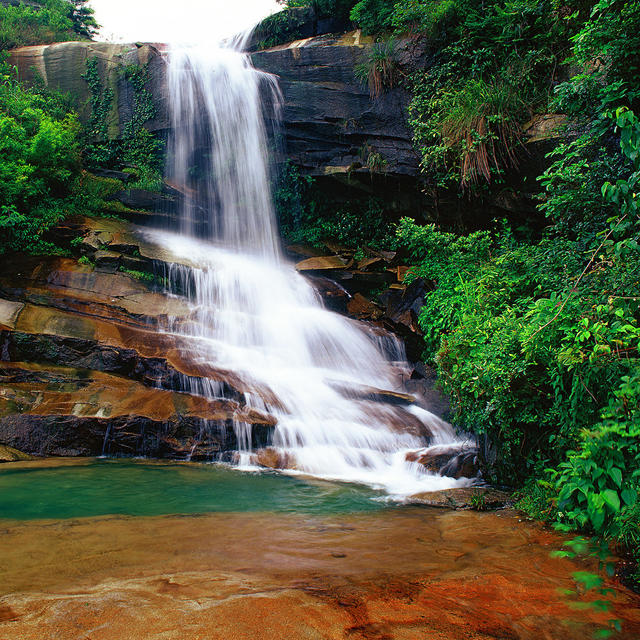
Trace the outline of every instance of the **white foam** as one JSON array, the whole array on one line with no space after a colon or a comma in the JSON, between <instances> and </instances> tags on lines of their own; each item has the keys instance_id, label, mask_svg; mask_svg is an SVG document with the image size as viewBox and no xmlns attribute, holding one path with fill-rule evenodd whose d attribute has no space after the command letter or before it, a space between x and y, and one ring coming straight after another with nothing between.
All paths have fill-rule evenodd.
<instances>
[{"instance_id":1,"label":"white foam","mask_svg":"<svg viewBox=\"0 0 640 640\"><path fill-rule=\"evenodd\" d=\"M180 258L166 275L177 291L187 288L192 311L189 323L177 318L166 329L188 338L188 356L232 372L254 390L246 395L247 404L277 417L273 446L295 461L296 472L334 480L365 483L397 496L470 484L468 479L457 480L424 472L424 467L406 460L406 454L428 446L458 443L451 426L419 407L399 407L385 401L382 393L372 400L370 389L401 390L403 348L392 337L384 342L371 328L326 310L308 281L280 257L270 190L266 131L260 87L267 86L272 118L278 114L278 93L274 79L254 70L246 56L233 50L175 50L170 57L170 89L173 123L171 179L191 196L183 209L183 234L151 232L152 240ZM253 469L246 426L239 425L245 452L239 459L240 468ZM207 173L198 180L193 178L193 166ZM219 393L220 385L210 385L208 394ZM189 390L203 394L202 386ZM182 261L197 267L181 266ZM197 233L206 239L192 238Z\"/></svg>"}]
</instances>

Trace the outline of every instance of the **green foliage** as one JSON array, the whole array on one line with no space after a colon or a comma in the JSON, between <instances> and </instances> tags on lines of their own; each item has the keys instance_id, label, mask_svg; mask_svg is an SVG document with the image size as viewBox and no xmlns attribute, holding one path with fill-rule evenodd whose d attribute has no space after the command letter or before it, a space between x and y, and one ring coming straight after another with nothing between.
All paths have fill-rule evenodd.
<instances>
[{"instance_id":1,"label":"green foliage","mask_svg":"<svg viewBox=\"0 0 640 640\"><path fill-rule=\"evenodd\" d=\"M409 121L414 133L414 141L421 156L423 171L433 185L441 189L478 191L489 183L501 180L506 170L514 168L518 162L522 124L530 118L532 111L546 108L550 90L556 80L557 70L568 50L569 39L575 30L573 16L564 16L552 0L497 0L485 5L466 0L447 1L438 3L411 1L397 3L394 20L398 29L417 32L430 41L434 51L434 63L425 71L415 73L412 81L414 97L411 104Z\"/></svg>"},{"instance_id":2,"label":"green foliage","mask_svg":"<svg viewBox=\"0 0 640 640\"><path fill-rule=\"evenodd\" d=\"M262 49L271 47L295 40L309 34L309 27L313 27L320 20L330 19L334 24L342 24L346 26L349 22L349 14L356 0L277 0L285 9L265 18L257 27L255 33L259 41L258 48ZM309 11L300 11L305 8Z\"/></svg>"},{"instance_id":3,"label":"green foliage","mask_svg":"<svg viewBox=\"0 0 640 640\"><path fill-rule=\"evenodd\" d=\"M411 277L423 276L437 283L436 290L427 296L420 318L427 346L426 356L436 361L444 386L455 398L459 420L464 426L485 434L499 446L501 478L525 477L550 462L560 464L566 451L579 441L581 431L596 423L621 380L634 373L638 361L640 280L636 184L638 178L637 169L627 178L604 184L603 193L619 214L608 220L604 229L582 233L580 239L563 238L554 227L541 242L531 245L515 241L508 231L455 236L404 220L399 229L399 241L417 263ZM624 109L615 115L625 158L637 164L640 135L634 115ZM563 199L561 212L554 209L558 185L566 196L568 185L547 175L551 199L546 201L547 214L560 217L568 203Z\"/></svg>"},{"instance_id":4,"label":"green foliage","mask_svg":"<svg viewBox=\"0 0 640 640\"><path fill-rule=\"evenodd\" d=\"M148 77L148 66L129 65L122 70L123 75L133 87L134 97L133 114L131 119L124 127L122 138L123 159L125 163L137 167L139 171L138 182L134 186L142 188L143 184L147 186L153 184L157 189L162 181L160 173L163 157L164 144L145 128L146 123L156 117L157 112L151 92L147 89Z\"/></svg>"},{"instance_id":5,"label":"green foliage","mask_svg":"<svg viewBox=\"0 0 640 640\"><path fill-rule=\"evenodd\" d=\"M559 517L568 524L568 529L588 529L601 536L620 537L622 522L632 513L637 517L636 505L640 486L640 366L633 376L624 376L619 389L615 393L600 422L593 427L582 432L578 449L567 452L567 460L551 472L559 492ZM634 535L632 541L637 542L638 536ZM640 520L636 519L636 525L640 525Z\"/></svg>"},{"instance_id":6,"label":"green foliage","mask_svg":"<svg viewBox=\"0 0 640 640\"><path fill-rule=\"evenodd\" d=\"M432 43L447 42L449 31L458 23L463 12L463 8L457 0L403 0L395 4L392 20L392 24L398 32L418 34L429 39Z\"/></svg>"},{"instance_id":7,"label":"green foliage","mask_svg":"<svg viewBox=\"0 0 640 640\"><path fill-rule=\"evenodd\" d=\"M454 88L447 86L434 93L425 94L428 84L418 86L410 111L410 123L422 154L422 166L426 171L433 170L438 178L438 187L448 187L458 181L464 190L484 182L491 182L495 176L501 176L507 168L518 166L516 152L521 136L520 119L525 108L519 87L509 81L472 79Z\"/></svg>"},{"instance_id":8,"label":"green foliage","mask_svg":"<svg viewBox=\"0 0 640 640\"><path fill-rule=\"evenodd\" d=\"M478 492L473 494L470 499L470 505L472 510L479 511L486 511L487 509L486 501L485 496L483 493Z\"/></svg>"},{"instance_id":9,"label":"green foliage","mask_svg":"<svg viewBox=\"0 0 640 640\"><path fill-rule=\"evenodd\" d=\"M372 173L383 173L386 169L387 163L382 154L376 151L366 142L361 148L359 154L362 164L365 167Z\"/></svg>"},{"instance_id":10,"label":"green foliage","mask_svg":"<svg viewBox=\"0 0 640 640\"><path fill-rule=\"evenodd\" d=\"M15 79L15 71L5 63L0 62L0 208L0 227L2 234L0 253L9 250L43 251L48 246L40 239L44 232L67 214L72 206L71 198L73 185L80 172L78 138L79 126L75 115L64 109L61 100L45 92L24 89Z\"/></svg>"},{"instance_id":11,"label":"green foliage","mask_svg":"<svg viewBox=\"0 0 640 640\"><path fill-rule=\"evenodd\" d=\"M24 4L13 6L0 5L0 49L9 49L20 46L40 44L89 38L95 34L98 26L93 17L93 11L85 5L88 0L39 0L40 7Z\"/></svg>"},{"instance_id":12,"label":"green foliage","mask_svg":"<svg viewBox=\"0 0 640 640\"><path fill-rule=\"evenodd\" d=\"M299 39L304 35L302 29L305 23L306 17L298 12L285 9L265 18L259 25L256 30L257 37L261 39L257 48L262 49L268 48Z\"/></svg>"},{"instance_id":13,"label":"green foliage","mask_svg":"<svg viewBox=\"0 0 640 640\"><path fill-rule=\"evenodd\" d=\"M349 248L358 248L366 245L375 248L392 246L395 242L392 225L385 217L379 202L374 199L348 203L339 208L333 202L317 198L312 177L302 175L297 167L288 162L283 171L279 184L275 191L275 204L281 233L288 244L307 244L317 247L322 247L325 241L333 241Z\"/></svg>"},{"instance_id":14,"label":"green foliage","mask_svg":"<svg viewBox=\"0 0 640 640\"><path fill-rule=\"evenodd\" d=\"M339 20L348 20L350 12L357 0L278 0L279 3L284 5L288 8L305 7L309 7L313 9L315 14L318 18L333 18Z\"/></svg>"},{"instance_id":15,"label":"green foliage","mask_svg":"<svg viewBox=\"0 0 640 640\"><path fill-rule=\"evenodd\" d=\"M516 494L517 498L516 507L525 512L532 518L546 522L551 522L555 520L557 512L557 493L553 484L546 479L530 478Z\"/></svg>"},{"instance_id":16,"label":"green foliage","mask_svg":"<svg viewBox=\"0 0 640 640\"><path fill-rule=\"evenodd\" d=\"M573 39L574 46L572 62L585 69L584 73L575 75L559 92L566 91L568 96L576 96L587 88L587 93L595 94L599 99L595 104L596 109L600 109L601 104L632 107L637 107L637 101L640 97L640 89L638 82L640 75L640 65L637 54L640 49L640 7L637 2L621 0L600 0L593 8L589 18ZM581 104L579 110L589 113L593 109L593 105ZM569 108L568 101L565 96L564 104ZM572 109L574 113L578 110L574 104Z\"/></svg>"},{"instance_id":17,"label":"green foliage","mask_svg":"<svg viewBox=\"0 0 640 640\"><path fill-rule=\"evenodd\" d=\"M152 282L155 280L155 276L151 273L139 271L135 270L127 269L121 266L119 271L128 275L132 277L137 280L145 282Z\"/></svg>"},{"instance_id":18,"label":"green foliage","mask_svg":"<svg viewBox=\"0 0 640 640\"><path fill-rule=\"evenodd\" d=\"M114 99L114 90L109 86L105 86L100 72L98 59L94 57L87 60L87 69L83 77L88 84L90 95L90 116L85 129L85 163L88 168L129 166L135 168L136 180L129 186L156 190L162 187L162 178L160 172L163 159L164 144L145 128L146 123L158 114L151 93L147 88L148 76L148 66L130 65L120 69L121 76L129 82L133 91L133 111L131 119L125 125L120 139L114 140L109 136L109 121Z\"/></svg>"},{"instance_id":19,"label":"green foliage","mask_svg":"<svg viewBox=\"0 0 640 640\"><path fill-rule=\"evenodd\" d=\"M283 167L278 185L274 192L274 202L278 219L283 237L289 237L295 230L300 228L304 220L315 215L315 206L310 197L310 190L314 183L313 177L302 175L299 169L292 162L287 162Z\"/></svg>"},{"instance_id":20,"label":"green foliage","mask_svg":"<svg viewBox=\"0 0 640 640\"><path fill-rule=\"evenodd\" d=\"M585 249L594 240L597 233L604 228L608 219L615 214L615 206L602 197L602 185L612 176L622 174L628 164L624 157L616 151L603 146L599 138L588 135L584 135L574 140L558 144L547 157L551 160L551 164L539 179L546 191L540 196L541 204L540 209L553 225L556 234L577 239Z\"/></svg>"},{"instance_id":21,"label":"green foliage","mask_svg":"<svg viewBox=\"0 0 640 640\"><path fill-rule=\"evenodd\" d=\"M104 86L99 68L99 62L97 57L87 59L85 74L81 77L87 82L90 94L90 115L85 128L85 141L84 148L85 164L90 168L111 165L117 156L117 150L109 141L108 120L112 108L114 96L113 88Z\"/></svg>"},{"instance_id":22,"label":"green foliage","mask_svg":"<svg viewBox=\"0 0 640 640\"><path fill-rule=\"evenodd\" d=\"M67 11L73 25L73 29L76 34L82 38L92 39L97 33L99 26L94 17L94 10L88 6L89 0L68 0L71 6Z\"/></svg>"},{"instance_id":23,"label":"green foliage","mask_svg":"<svg viewBox=\"0 0 640 640\"><path fill-rule=\"evenodd\" d=\"M85 214L104 215L109 215L115 213L113 209L117 206L125 208L120 202L111 202L111 196L124 188L124 184L118 180L107 178L98 177L88 172L83 171L76 181L73 187L73 207L75 211Z\"/></svg>"},{"instance_id":24,"label":"green foliage","mask_svg":"<svg viewBox=\"0 0 640 640\"><path fill-rule=\"evenodd\" d=\"M364 35L369 35L392 30L393 24L394 4L386 0L361 0L352 7L350 14L350 19L361 28Z\"/></svg>"}]
</instances>

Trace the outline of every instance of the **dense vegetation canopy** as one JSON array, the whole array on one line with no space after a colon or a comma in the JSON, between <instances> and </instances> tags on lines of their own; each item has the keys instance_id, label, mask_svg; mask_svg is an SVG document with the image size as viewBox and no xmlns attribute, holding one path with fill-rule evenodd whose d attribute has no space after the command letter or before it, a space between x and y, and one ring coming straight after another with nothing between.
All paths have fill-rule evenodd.
<instances>
[{"instance_id":1,"label":"dense vegetation canopy","mask_svg":"<svg viewBox=\"0 0 640 640\"><path fill-rule=\"evenodd\" d=\"M8 2L0 3L0 49L9 49L20 46L86 39L95 34L98 26L93 16L93 12L87 5L88 0L39 0L35 2Z\"/></svg>"}]
</instances>

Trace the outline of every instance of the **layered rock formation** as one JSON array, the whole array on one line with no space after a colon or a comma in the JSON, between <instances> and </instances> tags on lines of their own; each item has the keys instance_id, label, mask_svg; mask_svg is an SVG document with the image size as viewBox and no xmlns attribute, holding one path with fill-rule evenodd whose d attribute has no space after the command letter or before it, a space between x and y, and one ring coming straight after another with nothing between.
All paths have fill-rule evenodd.
<instances>
[{"instance_id":1,"label":"layered rock formation","mask_svg":"<svg viewBox=\"0 0 640 640\"><path fill-rule=\"evenodd\" d=\"M270 448L276 417L246 406L245 394L261 396L269 406L279 406L271 390L202 359L193 340L168 329L199 322L197 311L183 296L167 294L163 277L176 261L188 267L194 266L149 242L145 228L122 220L79 217L65 222L54 231L57 244L71 249L75 257L4 256L0 261L0 443L28 454L50 456L135 455L196 460L232 459L239 447L238 438L250 438L256 454L252 460L260 466L283 468L295 467L295 461ZM439 403L429 377L419 372L415 379L405 383L409 393L387 391L370 387L342 386L336 382L335 389L349 398L384 403L395 417L393 429L429 439L433 434L408 408L415 403L443 414L447 403ZM404 325L385 316L371 316L371 303L359 294L353 296L327 277L311 276L321 291L339 291L345 302L343 312L375 323L381 333ZM207 391L213 383L218 390L212 396ZM376 275L354 271L353 277Z\"/></svg>"},{"instance_id":2,"label":"layered rock formation","mask_svg":"<svg viewBox=\"0 0 640 640\"><path fill-rule=\"evenodd\" d=\"M320 176L329 174L380 173L389 176L417 176L418 162L406 121L407 93L398 88L387 91L375 99L371 98L368 86L355 77L355 69L364 59L373 42L356 31L339 36L330 35L311 38L251 54L256 67L278 76L284 99L283 123L285 132L287 158L310 174ZM379 167L372 168L370 158L375 154Z\"/></svg>"},{"instance_id":3,"label":"layered rock formation","mask_svg":"<svg viewBox=\"0 0 640 640\"><path fill-rule=\"evenodd\" d=\"M361 37L358 31L339 36L323 36L310 38L251 54L253 63L258 68L278 76L284 99L283 124L285 155L306 172L316 176L335 175L345 178L359 174L379 174L387 180L417 175L418 163L406 122L407 93L395 88L372 101L368 88L356 78L355 67L363 61L372 40ZM42 46L22 47L11 52L10 62L17 66L20 78L28 82L40 78L50 87L73 96L83 121L91 117L91 94L86 78L88 60L95 58L102 87L113 92L108 121L109 136L117 138L131 119L134 107L134 90L121 71L129 65L148 65L147 88L153 96L156 116L145 125L152 131L164 136L169 126L167 106L166 65L162 45L146 44L117 44L86 42L71 42Z\"/></svg>"},{"instance_id":4,"label":"layered rock formation","mask_svg":"<svg viewBox=\"0 0 640 640\"><path fill-rule=\"evenodd\" d=\"M234 425L247 425L256 444L267 444L276 419L246 407L242 400L246 386L234 374L190 361L179 339L162 331L169 316L188 319L191 310L182 300L161 294L152 273L162 270L163 260L171 260L145 242L139 227L111 220L76 219L67 224L67 234L80 239L85 265L72 258L3 258L0 280L0 443L37 455L86 455L115 454L210 459L224 451L237 449ZM178 391L187 383L206 379L222 383L226 400L210 400Z\"/></svg>"}]
</instances>

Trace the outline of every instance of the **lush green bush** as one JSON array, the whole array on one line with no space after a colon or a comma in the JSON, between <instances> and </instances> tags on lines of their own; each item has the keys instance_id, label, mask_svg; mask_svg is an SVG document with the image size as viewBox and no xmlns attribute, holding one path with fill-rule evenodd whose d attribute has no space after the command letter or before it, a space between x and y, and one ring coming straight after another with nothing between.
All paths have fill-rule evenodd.
<instances>
[{"instance_id":1,"label":"lush green bush","mask_svg":"<svg viewBox=\"0 0 640 640\"><path fill-rule=\"evenodd\" d=\"M302 175L295 165L288 163L283 170L279 183L275 191L275 203L281 234L288 244L307 244L321 249L326 241L334 242L349 248L356 249L366 246L377 248L389 247L395 244L394 231L393 226L385 216L380 203L375 198L354 201L338 206L314 190L314 178Z\"/></svg>"},{"instance_id":2,"label":"lush green bush","mask_svg":"<svg viewBox=\"0 0 640 640\"><path fill-rule=\"evenodd\" d=\"M558 69L569 50L569 39L576 29L573 17L563 16L552 0L495 0L485 5L466 0L449 0L438 3L412 1L397 3L394 18L397 29L415 31L431 43L435 62L425 70L415 72L412 81L414 97L410 107L410 121L416 146L422 158L423 171L433 185L441 189L481 191L487 183L500 182L506 171L516 167L521 153L522 124L537 110L546 108L549 94L557 78Z\"/></svg>"},{"instance_id":3,"label":"lush green bush","mask_svg":"<svg viewBox=\"0 0 640 640\"><path fill-rule=\"evenodd\" d=\"M25 4L14 6L0 5L0 49L8 49L20 46L40 44L89 38L95 33L97 26L91 9L86 6L87 0L39 0L40 8Z\"/></svg>"},{"instance_id":4,"label":"lush green bush","mask_svg":"<svg viewBox=\"0 0 640 640\"><path fill-rule=\"evenodd\" d=\"M393 26L394 6L393 2L386 0L361 0L352 7L350 14L350 18L354 23L360 27L365 35L369 35L392 30Z\"/></svg>"},{"instance_id":5,"label":"lush green bush","mask_svg":"<svg viewBox=\"0 0 640 640\"><path fill-rule=\"evenodd\" d=\"M40 236L50 227L70 212L72 187L80 172L79 134L80 128L75 115L69 111L58 97L46 93L23 88L16 80L14 70L3 62L0 66L0 226L2 232L1 250L37 250L41 248Z\"/></svg>"},{"instance_id":6,"label":"lush green bush","mask_svg":"<svg viewBox=\"0 0 640 640\"><path fill-rule=\"evenodd\" d=\"M385 41L376 42L366 53L364 61L355 67L355 75L362 83L368 86L372 100L378 98L381 94L399 84L402 74L397 59L395 42L392 38Z\"/></svg>"},{"instance_id":7,"label":"lush green bush","mask_svg":"<svg viewBox=\"0 0 640 640\"><path fill-rule=\"evenodd\" d=\"M442 383L453 399L458 423L469 430L485 436L495 445L499 458L494 470L496 479L512 484L527 480L520 505L531 513L629 545L640 556L640 521L637 495L640 488L640 220L638 189L640 182L640 121L624 106L609 116L610 127L594 145L595 150L609 137L620 140L616 161L607 153L590 167L582 139L557 150L552 164L543 177L546 193L542 208L553 223L538 243L516 241L508 229L459 236L403 220L398 231L400 244L416 264L409 277L424 277L433 281L436 287L427 297L419 319L427 340L425 357L436 364Z\"/></svg>"},{"instance_id":8,"label":"lush green bush","mask_svg":"<svg viewBox=\"0 0 640 640\"><path fill-rule=\"evenodd\" d=\"M428 85L417 86L411 109L411 122L415 138L421 147L423 168L437 176L439 186L446 187L458 182L464 190L501 176L507 168L517 168L519 144L521 137L520 121L527 112L527 106L522 98L520 88L511 81L471 79L456 86L447 85L435 93L425 93ZM429 115L425 119L425 109Z\"/></svg>"},{"instance_id":9,"label":"lush green bush","mask_svg":"<svg viewBox=\"0 0 640 640\"><path fill-rule=\"evenodd\" d=\"M448 41L448 32L458 24L464 12L464 8L458 0L401 0L395 4L391 22L395 29L401 33L410 33L417 34L433 43Z\"/></svg>"},{"instance_id":10,"label":"lush green bush","mask_svg":"<svg viewBox=\"0 0 640 640\"><path fill-rule=\"evenodd\" d=\"M377 34L383 32L393 31L394 2L389 0L281 0L280 4L284 5L284 10L269 17L262 21L258 27L257 32L261 41L260 47L264 48L277 45L301 37L303 26L310 16L315 20L325 20L329 19L335 24L341 24L345 27L351 24L361 28L365 35ZM312 10L311 15L297 13L291 9L308 8Z\"/></svg>"},{"instance_id":11,"label":"lush green bush","mask_svg":"<svg viewBox=\"0 0 640 640\"><path fill-rule=\"evenodd\" d=\"M322 18L333 18L337 20L348 20L350 12L357 0L278 0L278 2L288 8L305 7L311 7L314 11L317 17Z\"/></svg>"}]
</instances>

